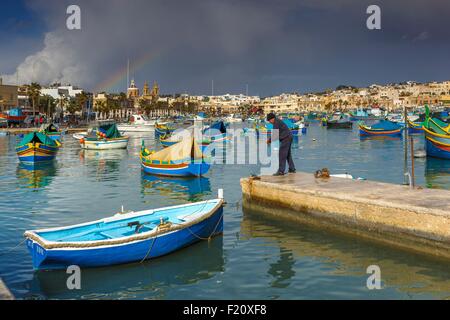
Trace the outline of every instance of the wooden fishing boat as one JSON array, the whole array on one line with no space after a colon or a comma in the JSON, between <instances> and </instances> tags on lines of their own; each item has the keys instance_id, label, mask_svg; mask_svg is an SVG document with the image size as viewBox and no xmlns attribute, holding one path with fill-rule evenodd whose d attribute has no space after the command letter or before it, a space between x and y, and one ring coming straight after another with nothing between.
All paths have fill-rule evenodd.
<instances>
[{"instance_id":1,"label":"wooden fishing boat","mask_svg":"<svg viewBox=\"0 0 450 320\"><path fill-rule=\"evenodd\" d=\"M147 149L143 140L140 156L142 167L145 173L166 176L203 176L209 171L210 165L199 146L193 137L188 137L176 144L158 152L152 152Z\"/></svg>"},{"instance_id":2,"label":"wooden fishing boat","mask_svg":"<svg viewBox=\"0 0 450 320\"><path fill-rule=\"evenodd\" d=\"M158 124L158 122L155 126L155 134L156 136L170 134L174 132L177 129L172 126L170 126L166 124Z\"/></svg>"},{"instance_id":3,"label":"wooden fishing boat","mask_svg":"<svg viewBox=\"0 0 450 320\"><path fill-rule=\"evenodd\" d=\"M383 120L372 126L367 126L362 123L359 124L359 132L360 136L397 136L402 135L402 132L403 128L399 125L390 121Z\"/></svg>"},{"instance_id":4,"label":"wooden fishing boat","mask_svg":"<svg viewBox=\"0 0 450 320\"><path fill-rule=\"evenodd\" d=\"M230 136L228 135L226 126L224 122L223 121L219 121L212 124L208 129L204 130L204 134L206 137L206 139L211 141L211 143L217 143L221 142L223 143L227 143L231 141Z\"/></svg>"},{"instance_id":5,"label":"wooden fishing boat","mask_svg":"<svg viewBox=\"0 0 450 320\"><path fill-rule=\"evenodd\" d=\"M170 147L182 141L182 138L180 137L169 135L170 136L164 135L160 137L160 142L163 147L166 148ZM202 152L206 152L207 148L211 145L212 141L211 139L204 139L198 142L199 145L202 151Z\"/></svg>"},{"instance_id":6,"label":"wooden fishing boat","mask_svg":"<svg viewBox=\"0 0 450 320\"><path fill-rule=\"evenodd\" d=\"M104 121L99 124L95 129L91 131L87 136L83 137L79 140L80 144L83 149L94 150L126 149L130 138L126 136L122 136L117 127L116 123L112 121Z\"/></svg>"},{"instance_id":7,"label":"wooden fishing boat","mask_svg":"<svg viewBox=\"0 0 450 320\"><path fill-rule=\"evenodd\" d=\"M450 125L443 126L444 123L439 121L435 119L430 118L429 114L429 110L427 106L427 117L424 123L423 127L425 135L427 156L444 159L450 159Z\"/></svg>"},{"instance_id":8,"label":"wooden fishing boat","mask_svg":"<svg viewBox=\"0 0 450 320\"><path fill-rule=\"evenodd\" d=\"M207 239L223 233L223 198L176 206L138 212L119 213L111 217L96 221L66 227L32 231L25 231L26 244L32 257L34 269L64 269L71 265L76 265L83 268L107 266L142 261L166 255L190 245L203 239Z\"/></svg>"},{"instance_id":9,"label":"wooden fishing boat","mask_svg":"<svg viewBox=\"0 0 450 320\"><path fill-rule=\"evenodd\" d=\"M350 129L354 126L350 119L350 115L344 114L340 112L336 112L329 118L325 118L327 129Z\"/></svg>"},{"instance_id":10,"label":"wooden fishing boat","mask_svg":"<svg viewBox=\"0 0 450 320\"><path fill-rule=\"evenodd\" d=\"M18 144L16 147L16 152L18 156L20 161L30 164L45 162L48 162L54 160L58 151L61 146L61 144L58 140L54 140L42 133L38 132L32 132L32 133L25 135L23 139Z\"/></svg>"},{"instance_id":11,"label":"wooden fishing boat","mask_svg":"<svg viewBox=\"0 0 450 320\"><path fill-rule=\"evenodd\" d=\"M50 124L43 124L40 129L40 131L49 137L54 140L61 140L61 137L62 133L58 127L52 123L48 123Z\"/></svg>"},{"instance_id":12,"label":"wooden fishing boat","mask_svg":"<svg viewBox=\"0 0 450 320\"><path fill-rule=\"evenodd\" d=\"M413 122L409 120L408 121L408 133L411 134L419 134L424 132L423 125L423 123L419 123Z\"/></svg>"}]
</instances>

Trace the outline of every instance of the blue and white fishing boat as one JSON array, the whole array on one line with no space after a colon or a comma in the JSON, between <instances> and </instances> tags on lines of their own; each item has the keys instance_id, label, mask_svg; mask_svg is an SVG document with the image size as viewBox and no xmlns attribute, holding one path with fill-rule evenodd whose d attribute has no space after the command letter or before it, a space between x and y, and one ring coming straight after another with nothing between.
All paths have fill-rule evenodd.
<instances>
[{"instance_id":1,"label":"blue and white fishing boat","mask_svg":"<svg viewBox=\"0 0 450 320\"><path fill-rule=\"evenodd\" d=\"M111 217L87 223L65 227L25 232L26 244L32 257L33 267L40 270L64 269L73 264L83 268L108 266L142 261L166 255L204 239L206 240L223 233L223 198L220 194L218 199L170 207L135 212L119 213Z\"/></svg>"},{"instance_id":2,"label":"blue and white fishing boat","mask_svg":"<svg viewBox=\"0 0 450 320\"><path fill-rule=\"evenodd\" d=\"M186 137L185 139L178 143L157 152L148 150L143 142L140 154L142 168L145 173L166 176L189 177L200 177L206 174L210 168L209 158L204 154L194 137Z\"/></svg>"},{"instance_id":3,"label":"blue and white fishing boat","mask_svg":"<svg viewBox=\"0 0 450 320\"><path fill-rule=\"evenodd\" d=\"M40 129L40 132L43 133L49 137L54 140L60 140L61 142L61 138L63 133L55 124L51 123L46 123L48 124L43 124Z\"/></svg>"},{"instance_id":4,"label":"blue and white fishing boat","mask_svg":"<svg viewBox=\"0 0 450 320\"><path fill-rule=\"evenodd\" d=\"M204 130L204 134L207 139L211 140L212 143L227 143L231 142L231 137L228 135L226 126L224 122L222 121L218 121L214 123L211 126Z\"/></svg>"}]
</instances>

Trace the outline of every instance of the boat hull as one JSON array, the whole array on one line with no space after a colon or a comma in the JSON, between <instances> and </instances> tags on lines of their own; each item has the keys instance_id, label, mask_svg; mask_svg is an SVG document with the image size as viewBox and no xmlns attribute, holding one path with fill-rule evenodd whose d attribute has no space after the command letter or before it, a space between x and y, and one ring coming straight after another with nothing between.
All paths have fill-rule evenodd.
<instances>
[{"instance_id":1,"label":"boat hull","mask_svg":"<svg viewBox=\"0 0 450 320\"><path fill-rule=\"evenodd\" d=\"M205 175L210 169L210 164L204 162L202 163L187 163L163 165L159 164L151 164L147 162L142 162L142 167L145 173L150 174L164 176L184 177L201 176Z\"/></svg>"},{"instance_id":2,"label":"boat hull","mask_svg":"<svg viewBox=\"0 0 450 320\"><path fill-rule=\"evenodd\" d=\"M58 149L58 147L49 146L45 145L37 144L38 145L32 144L28 144L28 145L17 147L16 150L18 157L21 162L28 163L40 163L53 161L55 159Z\"/></svg>"},{"instance_id":3,"label":"boat hull","mask_svg":"<svg viewBox=\"0 0 450 320\"><path fill-rule=\"evenodd\" d=\"M126 149L128 145L129 138L120 138L122 139L117 139L97 140L93 140L91 141L82 139L80 140L80 144L83 149L92 150L103 150L122 149Z\"/></svg>"},{"instance_id":4,"label":"boat hull","mask_svg":"<svg viewBox=\"0 0 450 320\"><path fill-rule=\"evenodd\" d=\"M450 135L447 136L443 135L436 134L430 131L425 129L426 148L427 156L436 158L445 159L450 159Z\"/></svg>"},{"instance_id":5,"label":"boat hull","mask_svg":"<svg viewBox=\"0 0 450 320\"><path fill-rule=\"evenodd\" d=\"M134 126L132 125L118 125L118 130L122 132L152 132L155 130L155 126L153 125L145 125L147 126L139 125Z\"/></svg>"},{"instance_id":6,"label":"boat hull","mask_svg":"<svg viewBox=\"0 0 450 320\"><path fill-rule=\"evenodd\" d=\"M359 128L359 132L360 136L391 136L389 137L401 136L402 134L402 129L390 130L371 130L365 127L360 126Z\"/></svg>"},{"instance_id":7,"label":"boat hull","mask_svg":"<svg viewBox=\"0 0 450 320\"><path fill-rule=\"evenodd\" d=\"M200 237L206 239L223 233L223 209L221 205L214 213L207 218L189 227L174 231L158 236L119 245L115 245L86 248L46 249L34 240L27 238L26 243L28 249L32 257L33 265L33 269L40 270L65 269L69 266L74 265L84 268L99 267L130 263L145 260L157 258L174 252L200 241Z\"/></svg>"},{"instance_id":8,"label":"boat hull","mask_svg":"<svg viewBox=\"0 0 450 320\"><path fill-rule=\"evenodd\" d=\"M162 135L171 134L176 130L172 128L161 128L157 126L155 128L155 135L158 136Z\"/></svg>"},{"instance_id":9,"label":"boat hull","mask_svg":"<svg viewBox=\"0 0 450 320\"><path fill-rule=\"evenodd\" d=\"M329 121L326 123L327 129L350 129L353 127L353 123L349 121L347 122L335 122Z\"/></svg>"}]
</instances>

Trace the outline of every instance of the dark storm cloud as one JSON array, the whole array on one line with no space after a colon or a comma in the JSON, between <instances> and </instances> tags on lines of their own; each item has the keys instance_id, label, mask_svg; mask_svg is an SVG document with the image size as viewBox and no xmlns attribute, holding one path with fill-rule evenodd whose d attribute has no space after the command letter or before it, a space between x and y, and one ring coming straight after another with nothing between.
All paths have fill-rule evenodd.
<instances>
[{"instance_id":1,"label":"dark storm cloud","mask_svg":"<svg viewBox=\"0 0 450 320\"><path fill-rule=\"evenodd\" d=\"M21 77L47 82L56 81L69 81L92 89L109 78L126 63L127 56L132 62L146 55L152 57L149 63L134 71L134 75L140 85L145 80L158 80L165 92L209 93L213 78L217 93L245 92L245 85L249 84L251 94L269 95L282 92L318 90L343 84L365 85L375 82L414 80L440 80L448 78L450 45L448 41L450 34L450 22L445 18L450 12L450 3L446 1L395 1L331 0L278 1L274 0L245 1L191 0L187 1L109 0L83 0L78 2L82 10L82 31L69 31L65 29L65 9L72 1L59 1L39 0L30 2L30 6L46 20L49 29L43 49L25 60L19 67ZM382 31L369 31L366 27L366 7L376 3L382 8Z\"/></svg>"}]
</instances>

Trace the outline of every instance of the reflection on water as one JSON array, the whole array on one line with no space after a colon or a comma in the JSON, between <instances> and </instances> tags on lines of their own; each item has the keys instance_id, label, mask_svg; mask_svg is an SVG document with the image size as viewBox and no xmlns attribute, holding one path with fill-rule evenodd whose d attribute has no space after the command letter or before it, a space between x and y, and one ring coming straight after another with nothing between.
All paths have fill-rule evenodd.
<instances>
[{"instance_id":1,"label":"reflection on water","mask_svg":"<svg viewBox=\"0 0 450 320\"><path fill-rule=\"evenodd\" d=\"M426 186L429 188L447 188L450 184L450 161L448 160L433 158L427 158L425 166L425 174Z\"/></svg>"},{"instance_id":2,"label":"reflection on water","mask_svg":"<svg viewBox=\"0 0 450 320\"><path fill-rule=\"evenodd\" d=\"M210 278L216 274L224 271L223 242L223 236L214 237L210 242L200 242L193 245L188 248L160 258L139 263L103 268L82 269L81 290L68 290L66 284L68 276L64 270L54 271L36 271L30 285L34 294L25 298L92 299L166 299L170 287L176 285L191 285Z\"/></svg>"},{"instance_id":3,"label":"reflection on water","mask_svg":"<svg viewBox=\"0 0 450 320\"><path fill-rule=\"evenodd\" d=\"M79 154L80 161L93 171L90 171L90 173L96 176L99 181L104 179L109 180L119 180L118 173L119 173L122 160L127 157L128 153L127 149L119 149L117 150L81 150Z\"/></svg>"},{"instance_id":4,"label":"reflection on water","mask_svg":"<svg viewBox=\"0 0 450 320\"><path fill-rule=\"evenodd\" d=\"M161 148L152 134L143 133L131 137L127 150L81 151L78 141L66 136L53 168L44 169L34 174L20 167L15 148L18 139L14 136L0 139L0 166L0 252L12 249L23 240L23 231L77 224L109 217L122 208L138 211L215 198L217 189L224 189L227 204L224 208L225 220L223 238L219 238L218 251L209 251L208 243L200 243L165 257L143 263L82 271L82 291L67 292L65 285L68 276L63 272L35 273L26 246L22 245L0 259L0 275L17 298L93 298L240 299L303 299L440 298L450 296L448 263L441 263L383 246L331 234L327 231L295 225L291 226L243 215L240 204L242 197L239 178L259 172L259 166L225 165L224 160L235 143L231 143L217 154L219 160L202 179L190 179L159 177L142 174L139 157L142 140L151 148ZM327 166L333 173L349 173L369 179L397 183L403 183L403 140L359 140L358 130L341 132L311 124L308 134L295 139L293 154L298 170L312 173ZM416 164L416 184L449 189L448 161L417 159ZM366 287L366 267L372 264L380 265L385 289L377 292L368 291ZM423 135L416 140L415 149L423 148Z\"/></svg>"},{"instance_id":5,"label":"reflection on water","mask_svg":"<svg viewBox=\"0 0 450 320\"><path fill-rule=\"evenodd\" d=\"M156 194L172 198L181 199L193 202L205 200L211 193L211 187L209 179L204 177L195 178L167 177L149 175L142 172L142 195L154 195Z\"/></svg>"},{"instance_id":6,"label":"reflection on water","mask_svg":"<svg viewBox=\"0 0 450 320\"><path fill-rule=\"evenodd\" d=\"M278 220L266 217L261 213L244 209L244 216L241 226L241 235L248 239L265 239L268 246L278 246L279 250L277 262L269 266L267 273L274 277L271 286L276 287L288 287L295 277L305 276L305 271L298 267L298 262L314 257L315 263L313 273L308 273L304 287L310 287L315 286L314 290L321 291L321 285L328 287L323 291L322 298L326 298L326 293L333 299L333 293L337 293L348 298L359 290L365 290L366 277L366 268L374 264L380 266L382 274L383 288L379 293L381 299L383 294L391 294L390 290L395 289L402 294L397 297L410 298L448 298L450 293L450 271L447 262L416 255L412 253L387 250L381 245L326 231L297 224L293 226ZM361 279L357 286L352 285L350 278ZM341 282L345 283L345 287L341 286Z\"/></svg>"},{"instance_id":7,"label":"reflection on water","mask_svg":"<svg viewBox=\"0 0 450 320\"><path fill-rule=\"evenodd\" d=\"M23 163L19 163L17 169L16 173L18 182L21 187L29 188L38 191L43 188L49 186L52 181L57 174L57 166L55 161L43 164L27 165Z\"/></svg>"}]
</instances>

